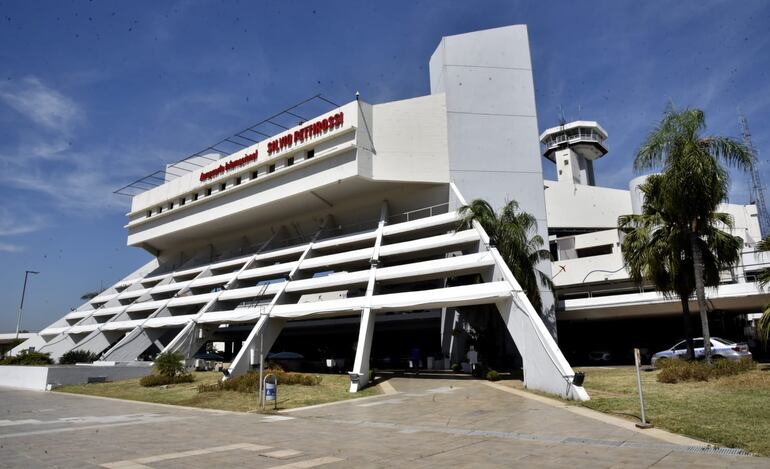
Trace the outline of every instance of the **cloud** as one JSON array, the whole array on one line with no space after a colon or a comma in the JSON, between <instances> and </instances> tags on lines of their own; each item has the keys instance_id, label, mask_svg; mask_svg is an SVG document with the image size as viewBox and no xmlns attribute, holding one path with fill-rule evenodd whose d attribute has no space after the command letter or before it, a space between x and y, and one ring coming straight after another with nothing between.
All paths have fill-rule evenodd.
<instances>
[{"instance_id":1,"label":"cloud","mask_svg":"<svg viewBox=\"0 0 770 469\"><path fill-rule=\"evenodd\" d=\"M29 76L17 81L0 83L0 100L7 105L37 124L47 129L67 134L82 120L82 112L80 108L73 100L46 86L38 78Z\"/></svg>"},{"instance_id":2,"label":"cloud","mask_svg":"<svg viewBox=\"0 0 770 469\"><path fill-rule=\"evenodd\" d=\"M42 215L24 210L22 213L15 212L6 207L0 207L0 236L13 236L37 231L45 227L47 223Z\"/></svg>"},{"instance_id":3,"label":"cloud","mask_svg":"<svg viewBox=\"0 0 770 469\"><path fill-rule=\"evenodd\" d=\"M22 246L11 244L0 242L0 252L4 252L13 253L22 252L25 248Z\"/></svg>"}]
</instances>

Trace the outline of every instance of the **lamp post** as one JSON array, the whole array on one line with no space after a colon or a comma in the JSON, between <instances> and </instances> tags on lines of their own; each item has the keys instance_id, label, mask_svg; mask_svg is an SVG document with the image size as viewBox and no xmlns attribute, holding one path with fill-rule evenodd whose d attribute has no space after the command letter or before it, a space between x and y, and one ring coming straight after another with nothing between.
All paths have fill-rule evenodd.
<instances>
[{"instance_id":1,"label":"lamp post","mask_svg":"<svg viewBox=\"0 0 770 469\"><path fill-rule=\"evenodd\" d=\"M24 281L21 299L20 307L17 319L16 332L16 341L19 337L20 323L23 307L28 277L29 274L40 274L36 271L26 270L25 273Z\"/></svg>"}]
</instances>

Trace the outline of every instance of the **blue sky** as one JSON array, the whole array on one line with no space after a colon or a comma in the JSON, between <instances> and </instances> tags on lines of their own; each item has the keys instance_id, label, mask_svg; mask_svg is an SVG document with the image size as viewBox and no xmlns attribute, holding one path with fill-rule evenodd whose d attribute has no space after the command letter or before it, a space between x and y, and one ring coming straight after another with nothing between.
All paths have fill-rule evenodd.
<instances>
[{"instance_id":1,"label":"blue sky","mask_svg":"<svg viewBox=\"0 0 770 469\"><path fill-rule=\"evenodd\" d=\"M178 1L172 2L0 1L0 327L0 331L13 331L25 269L42 271L30 281L22 327L39 330L79 304L80 294L108 286L150 258L145 252L125 247L125 216L129 200L112 194L113 190L319 91L339 103L352 100L357 89L364 100L375 103L429 94L427 61L442 36L513 24L528 24L540 129L556 125L561 108L568 119L598 120L609 133L610 154L597 164L597 184L625 188L632 175L631 165L634 152L669 100L678 105L704 108L711 133L739 136L738 107L748 116L756 148L760 149L762 177L770 185L767 160L770 150L770 3L760 1L604 2L340 2ZM730 199L735 202L748 201L747 176L736 174ZM545 164L547 177L554 177L550 164Z\"/></svg>"}]
</instances>

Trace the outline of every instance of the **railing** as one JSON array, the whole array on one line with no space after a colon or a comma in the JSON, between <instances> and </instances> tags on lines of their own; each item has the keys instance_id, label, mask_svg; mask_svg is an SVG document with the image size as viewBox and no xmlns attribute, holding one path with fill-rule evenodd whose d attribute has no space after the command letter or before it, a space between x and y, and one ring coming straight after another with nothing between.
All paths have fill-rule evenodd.
<instances>
[{"instance_id":1,"label":"railing","mask_svg":"<svg viewBox=\"0 0 770 469\"><path fill-rule=\"evenodd\" d=\"M390 216L387 220L389 224L393 224L411 221L419 219L431 217L437 215L444 214L449 212L449 204L447 203L440 204L401 213Z\"/></svg>"}]
</instances>

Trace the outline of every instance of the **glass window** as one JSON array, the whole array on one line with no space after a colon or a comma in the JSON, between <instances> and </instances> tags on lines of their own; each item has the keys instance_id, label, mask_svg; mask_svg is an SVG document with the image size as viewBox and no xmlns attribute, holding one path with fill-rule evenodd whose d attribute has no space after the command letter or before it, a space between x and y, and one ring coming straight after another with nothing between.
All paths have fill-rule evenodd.
<instances>
[{"instance_id":1,"label":"glass window","mask_svg":"<svg viewBox=\"0 0 770 469\"><path fill-rule=\"evenodd\" d=\"M694 341L694 348L703 348L704 346L704 340L702 339L697 339L695 340Z\"/></svg>"},{"instance_id":2,"label":"glass window","mask_svg":"<svg viewBox=\"0 0 770 469\"><path fill-rule=\"evenodd\" d=\"M181 206L185 205L186 201L185 197L183 197L179 199L179 205Z\"/></svg>"},{"instance_id":3,"label":"glass window","mask_svg":"<svg viewBox=\"0 0 770 469\"><path fill-rule=\"evenodd\" d=\"M273 173L275 170L275 164L271 164L268 169L268 173Z\"/></svg>"},{"instance_id":4,"label":"glass window","mask_svg":"<svg viewBox=\"0 0 770 469\"><path fill-rule=\"evenodd\" d=\"M150 211L149 209L146 213L146 217L151 217L152 213L151 209Z\"/></svg>"},{"instance_id":5,"label":"glass window","mask_svg":"<svg viewBox=\"0 0 770 469\"><path fill-rule=\"evenodd\" d=\"M192 199L193 201L198 200L199 195L197 192L193 194Z\"/></svg>"},{"instance_id":6,"label":"glass window","mask_svg":"<svg viewBox=\"0 0 770 469\"><path fill-rule=\"evenodd\" d=\"M312 159L314 156L314 149L311 149L307 151L306 155L306 159Z\"/></svg>"},{"instance_id":7,"label":"glass window","mask_svg":"<svg viewBox=\"0 0 770 469\"><path fill-rule=\"evenodd\" d=\"M685 341L682 341L674 346L674 350L686 350L687 346Z\"/></svg>"},{"instance_id":8,"label":"glass window","mask_svg":"<svg viewBox=\"0 0 770 469\"><path fill-rule=\"evenodd\" d=\"M224 191L226 188L226 183L221 183L219 187L219 191Z\"/></svg>"},{"instance_id":9,"label":"glass window","mask_svg":"<svg viewBox=\"0 0 770 469\"><path fill-rule=\"evenodd\" d=\"M206 189L206 196L210 196L212 192L212 188L210 187Z\"/></svg>"},{"instance_id":10,"label":"glass window","mask_svg":"<svg viewBox=\"0 0 770 469\"><path fill-rule=\"evenodd\" d=\"M294 163L294 157L291 157L287 158L287 166L292 166Z\"/></svg>"},{"instance_id":11,"label":"glass window","mask_svg":"<svg viewBox=\"0 0 770 469\"><path fill-rule=\"evenodd\" d=\"M256 179L258 175L258 171L256 170L251 172L251 179Z\"/></svg>"},{"instance_id":12,"label":"glass window","mask_svg":"<svg viewBox=\"0 0 770 469\"><path fill-rule=\"evenodd\" d=\"M241 184L242 180L242 178L241 177L237 177L235 181L235 184L236 186Z\"/></svg>"}]
</instances>

